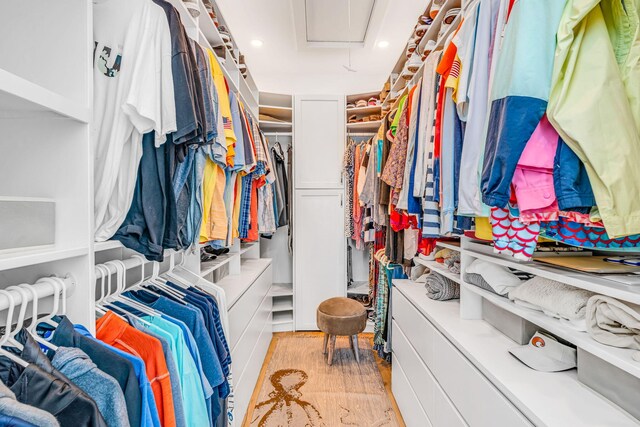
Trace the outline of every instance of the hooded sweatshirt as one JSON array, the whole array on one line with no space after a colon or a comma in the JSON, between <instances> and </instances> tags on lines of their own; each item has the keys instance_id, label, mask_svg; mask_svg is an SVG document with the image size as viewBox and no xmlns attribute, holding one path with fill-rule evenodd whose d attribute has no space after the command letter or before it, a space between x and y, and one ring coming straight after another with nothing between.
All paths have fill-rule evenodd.
<instances>
[{"instance_id":1,"label":"hooded sweatshirt","mask_svg":"<svg viewBox=\"0 0 640 427\"><path fill-rule=\"evenodd\" d=\"M96 403L101 414L109 427L130 427L124 396L116 380L97 368L96 364L90 359L88 355L78 348L66 347L59 347L52 360L53 366L65 375L77 386L90 396Z\"/></svg>"}]
</instances>

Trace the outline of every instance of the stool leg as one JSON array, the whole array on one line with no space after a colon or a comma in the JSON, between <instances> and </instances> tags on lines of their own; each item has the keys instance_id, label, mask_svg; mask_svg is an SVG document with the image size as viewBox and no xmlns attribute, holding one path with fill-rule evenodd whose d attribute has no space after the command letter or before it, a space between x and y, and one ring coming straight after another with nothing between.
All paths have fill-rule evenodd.
<instances>
[{"instance_id":1,"label":"stool leg","mask_svg":"<svg viewBox=\"0 0 640 427\"><path fill-rule=\"evenodd\" d=\"M330 335L329 342L328 362L329 365L332 365L333 357L335 348L336 336L337 335Z\"/></svg>"},{"instance_id":2,"label":"stool leg","mask_svg":"<svg viewBox=\"0 0 640 427\"><path fill-rule=\"evenodd\" d=\"M325 332L324 337L323 354L327 355L327 348L329 336L330 335L326 333Z\"/></svg>"},{"instance_id":3,"label":"stool leg","mask_svg":"<svg viewBox=\"0 0 640 427\"><path fill-rule=\"evenodd\" d=\"M358 334L351 336L350 339L356 360L357 363L360 363L359 355L358 340Z\"/></svg>"}]
</instances>

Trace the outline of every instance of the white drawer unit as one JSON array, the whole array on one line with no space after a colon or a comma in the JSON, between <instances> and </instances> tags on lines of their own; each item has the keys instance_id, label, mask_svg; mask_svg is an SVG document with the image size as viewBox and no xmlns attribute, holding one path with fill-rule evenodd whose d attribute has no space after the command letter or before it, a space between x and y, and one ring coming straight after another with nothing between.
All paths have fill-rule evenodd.
<instances>
[{"instance_id":1,"label":"white drawer unit","mask_svg":"<svg viewBox=\"0 0 640 427\"><path fill-rule=\"evenodd\" d=\"M403 366L411 374L408 378L409 384L416 394L422 408L433 426L466 427L466 423L437 381L410 343L396 321L393 321L393 353L397 362L392 372L393 376L398 365Z\"/></svg>"},{"instance_id":2,"label":"white drawer unit","mask_svg":"<svg viewBox=\"0 0 640 427\"><path fill-rule=\"evenodd\" d=\"M430 427L432 426L420 403L416 394L412 388L406 375L402 368L397 362L394 354L393 360L394 368L392 372L392 391L407 427Z\"/></svg>"},{"instance_id":3,"label":"white drawer unit","mask_svg":"<svg viewBox=\"0 0 640 427\"><path fill-rule=\"evenodd\" d=\"M244 418L272 337L272 299L270 291L272 283L272 274L271 259L262 258L258 259L243 259L241 263L241 274L229 275L216 284L224 290L228 304L229 334L228 340L231 352L233 375L234 409L233 413L236 425L241 425Z\"/></svg>"},{"instance_id":4,"label":"white drawer unit","mask_svg":"<svg viewBox=\"0 0 640 427\"><path fill-rule=\"evenodd\" d=\"M246 291L234 304L230 306L229 313L229 342L230 348L234 348L243 332L251 320L251 315L256 312L263 299L268 293L272 282L271 275L271 266L269 265L255 280L251 286Z\"/></svg>"},{"instance_id":5,"label":"white drawer unit","mask_svg":"<svg viewBox=\"0 0 640 427\"><path fill-rule=\"evenodd\" d=\"M259 307L255 312L243 334L239 339L236 345L231 348L231 355L233 364L235 378L240 378L250 362L250 356L263 331L264 327L267 323L271 324L271 299L269 295L265 295ZM260 364L261 360L255 360L252 362Z\"/></svg>"},{"instance_id":6,"label":"white drawer unit","mask_svg":"<svg viewBox=\"0 0 640 427\"><path fill-rule=\"evenodd\" d=\"M468 426L473 427L582 426L638 426L637 421L613 404L578 381L575 371L548 373L532 370L510 355L508 350L518 345L483 320L469 320L460 318L460 301L433 301L428 298L423 285L406 280L394 280L392 299L392 328L393 356L392 387L397 403L408 426L461 427ZM421 419L423 412L428 422Z\"/></svg>"}]
</instances>

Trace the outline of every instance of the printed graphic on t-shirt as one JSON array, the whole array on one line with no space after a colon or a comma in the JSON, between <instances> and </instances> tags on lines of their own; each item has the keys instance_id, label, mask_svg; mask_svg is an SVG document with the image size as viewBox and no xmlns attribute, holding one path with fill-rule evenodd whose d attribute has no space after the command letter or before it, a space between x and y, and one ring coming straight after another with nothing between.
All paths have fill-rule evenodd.
<instances>
[{"instance_id":1,"label":"printed graphic on t-shirt","mask_svg":"<svg viewBox=\"0 0 640 427\"><path fill-rule=\"evenodd\" d=\"M113 55L112 56L113 50L111 47L104 45L100 51L98 56L96 59L96 54L98 54L98 42L94 42L94 55L95 63L97 67L105 76L110 77L116 77L120 70L122 57L121 54Z\"/></svg>"}]
</instances>

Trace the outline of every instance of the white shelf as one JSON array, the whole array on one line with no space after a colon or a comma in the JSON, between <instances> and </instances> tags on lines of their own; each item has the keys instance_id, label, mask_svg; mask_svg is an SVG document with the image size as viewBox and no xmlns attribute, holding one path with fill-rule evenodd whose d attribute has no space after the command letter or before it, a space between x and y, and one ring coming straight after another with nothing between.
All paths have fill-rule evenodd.
<instances>
[{"instance_id":1,"label":"white shelf","mask_svg":"<svg viewBox=\"0 0 640 427\"><path fill-rule=\"evenodd\" d=\"M408 280L393 280L394 286L468 359L535 425L556 426L637 426L638 422L622 410L597 393L580 383L575 370L551 373L539 372L527 367L511 355L508 350L518 345L483 320L462 320L459 315L460 304L458 300L444 301L435 301L428 298L423 287Z\"/></svg>"},{"instance_id":2,"label":"white shelf","mask_svg":"<svg viewBox=\"0 0 640 427\"><path fill-rule=\"evenodd\" d=\"M355 286L349 287L347 289L347 294L360 295L368 295L369 293L369 284L368 282L364 282Z\"/></svg>"},{"instance_id":3,"label":"white shelf","mask_svg":"<svg viewBox=\"0 0 640 427\"><path fill-rule=\"evenodd\" d=\"M56 261L86 255L90 252L88 247L81 247L66 249L58 249L54 247L42 247L44 248L22 249L0 254L0 271Z\"/></svg>"},{"instance_id":4,"label":"white shelf","mask_svg":"<svg viewBox=\"0 0 640 427\"><path fill-rule=\"evenodd\" d=\"M253 248L258 244L257 242L253 242L251 243L241 243L240 248L240 254L242 255L249 251Z\"/></svg>"},{"instance_id":5,"label":"white shelf","mask_svg":"<svg viewBox=\"0 0 640 427\"><path fill-rule=\"evenodd\" d=\"M281 325L286 324L293 323L293 313L290 311L287 311L283 312L275 312L273 313L272 322L273 325Z\"/></svg>"},{"instance_id":6,"label":"white shelf","mask_svg":"<svg viewBox=\"0 0 640 427\"><path fill-rule=\"evenodd\" d=\"M459 274L453 273L446 268L446 266L435 261L424 260L418 257L414 257L414 261L424 266L429 268L430 270L439 274L459 284L463 284Z\"/></svg>"},{"instance_id":7,"label":"white shelf","mask_svg":"<svg viewBox=\"0 0 640 427\"><path fill-rule=\"evenodd\" d=\"M95 242L94 245L94 251L95 253L116 249L124 249L124 247L120 241L114 240L106 240L108 241L100 242Z\"/></svg>"},{"instance_id":8,"label":"white shelf","mask_svg":"<svg viewBox=\"0 0 640 427\"><path fill-rule=\"evenodd\" d=\"M485 260L494 263L553 280L600 294L606 295L636 304L640 304L640 287L621 283L601 277L595 274L584 273L572 270L549 266L535 261L523 262L519 262L511 257L504 256L492 253L492 247L481 244L465 241L463 244L463 252L472 257Z\"/></svg>"},{"instance_id":9,"label":"white shelf","mask_svg":"<svg viewBox=\"0 0 640 427\"><path fill-rule=\"evenodd\" d=\"M381 110L381 105L377 105L373 106L367 106L363 107L347 108L345 112L349 115L354 114L364 114L379 113Z\"/></svg>"},{"instance_id":10,"label":"white shelf","mask_svg":"<svg viewBox=\"0 0 640 427\"><path fill-rule=\"evenodd\" d=\"M292 283L273 283L271 287L271 291L270 292L271 296L275 297L282 296L292 296L293 294L293 287Z\"/></svg>"},{"instance_id":11,"label":"white shelf","mask_svg":"<svg viewBox=\"0 0 640 427\"><path fill-rule=\"evenodd\" d=\"M292 122L280 121L272 121L260 120L259 122L261 127L264 126L264 127L277 128L291 128L292 126Z\"/></svg>"},{"instance_id":12,"label":"white shelf","mask_svg":"<svg viewBox=\"0 0 640 427\"><path fill-rule=\"evenodd\" d=\"M444 248L459 252L461 251L460 242L454 241L436 241L436 246L443 248Z\"/></svg>"},{"instance_id":13,"label":"white shelf","mask_svg":"<svg viewBox=\"0 0 640 427\"><path fill-rule=\"evenodd\" d=\"M293 303L292 299L287 299L281 298L283 299L275 300L273 303L272 308L272 312L276 312L293 311Z\"/></svg>"},{"instance_id":14,"label":"white shelf","mask_svg":"<svg viewBox=\"0 0 640 427\"><path fill-rule=\"evenodd\" d=\"M89 123L91 119L91 108L80 103L67 98L4 70L0 69L0 114L8 118L34 113L49 113L76 120L83 123Z\"/></svg>"},{"instance_id":15,"label":"white shelf","mask_svg":"<svg viewBox=\"0 0 640 427\"><path fill-rule=\"evenodd\" d=\"M218 29L208 14L206 9L202 0L198 0L199 4L200 14L198 18L198 23L200 28L208 41L212 47L218 47L224 45L224 43L222 39Z\"/></svg>"},{"instance_id":16,"label":"white shelf","mask_svg":"<svg viewBox=\"0 0 640 427\"><path fill-rule=\"evenodd\" d=\"M640 377L640 364L632 359L632 355L636 351L629 349L625 349L608 346L601 344L596 341L586 332L581 332L566 326L559 320L548 316L541 312L530 309L517 305L507 298L501 297L471 284L464 283L463 286L467 289L485 298L497 306L517 315L564 339L606 361L622 369L636 377Z\"/></svg>"},{"instance_id":17,"label":"white shelf","mask_svg":"<svg viewBox=\"0 0 640 427\"><path fill-rule=\"evenodd\" d=\"M291 107L267 106L263 105L259 105L258 109L260 114L267 115L277 120L280 120L287 123L292 123L293 119L293 111ZM267 121L266 119L262 121Z\"/></svg>"},{"instance_id":18,"label":"white shelf","mask_svg":"<svg viewBox=\"0 0 640 427\"><path fill-rule=\"evenodd\" d=\"M241 262L241 274L235 275L230 275L217 282L216 285L222 288L225 292L228 307L230 310L244 293L268 267L271 263L271 259L248 259ZM232 255L238 255L237 253Z\"/></svg>"},{"instance_id":19,"label":"white shelf","mask_svg":"<svg viewBox=\"0 0 640 427\"><path fill-rule=\"evenodd\" d=\"M201 272L200 276L204 277L208 275L214 271L229 263L235 256L239 256L239 253L233 253L232 252L217 256L217 258L213 260L205 262L201 262Z\"/></svg>"},{"instance_id":20,"label":"white shelf","mask_svg":"<svg viewBox=\"0 0 640 427\"><path fill-rule=\"evenodd\" d=\"M292 320L275 324L272 325L272 331L275 332L284 332L293 331L293 318Z\"/></svg>"},{"instance_id":21,"label":"white shelf","mask_svg":"<svg viewBox=\"0 0 640 427\"><path fill-rule=\"evenodd\" d=\"M376 121L361 122L353 123L347 123L347 129L352 130L366 130L364 129L370 130L377 131L381 124L382 124L382 120L378 120Z\"/></svg>"}]
</instances>

